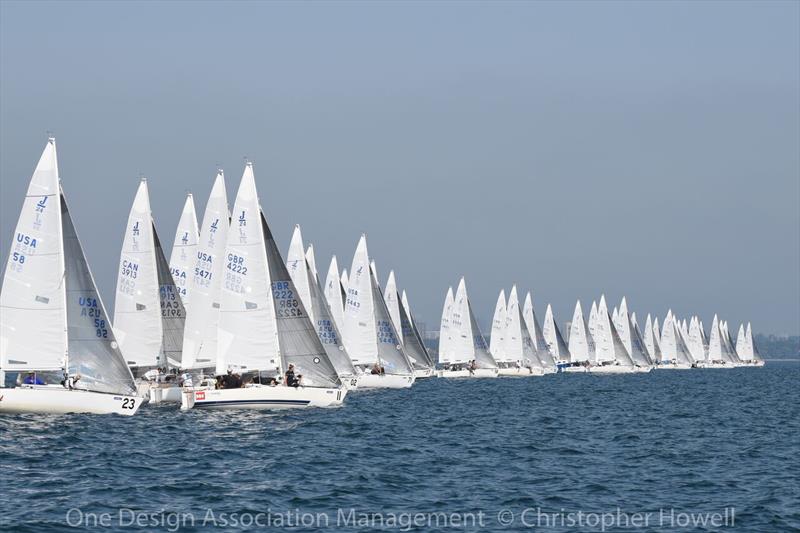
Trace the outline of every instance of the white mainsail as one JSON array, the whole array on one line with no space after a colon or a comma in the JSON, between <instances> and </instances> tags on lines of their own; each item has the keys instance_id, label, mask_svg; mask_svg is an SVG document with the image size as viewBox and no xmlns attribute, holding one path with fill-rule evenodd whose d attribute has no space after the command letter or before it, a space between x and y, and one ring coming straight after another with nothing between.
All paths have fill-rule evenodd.
<instances>
[{"instance_id":1,"label":"white mainsail","mask_svg":"<svg viewBox=\"0 0 800 533\"><path fill-rule=\"evenodd\" d=\"M230 366L245 370L270 370L283 371L278 344L278 336L269 265L267 261L265 236L261 218L261 210L252 166L249 162L245 168L234 204L233 215L226 240L225 257L225 272L220 305L216 367L216 374L224 374Z\"/></svg>"},{"instance_id":2,"label":"white mainsail","mask_svg":"<svg viewBox=\"0 0 800 533\"><path fill-rule=\"evenodd\" d=\"M129 365L136 367L154 367L168 364L160 356L163 332L159 295L159 284L154 233L147 181L141 179L127 222L118 269L113 325L117 339Z\"/></svg>"},{"instance_id":3,"label":"white mainsail","mask_svg":"<svg viewBox=\"0 0 800 533\"><path fill-rule=\"evenodd\" d=\"M505 349L506 308L506 304L505 291L501 289L497 300L492 323L489 349L496 362L507 362L508 360Z\"/></svg>"},{"instance_id":4,"label":"white mainsail","mask_svg":"<svg viewBox=\"0 0 800 533\"><path fill-rule=\"evenodd\" d=\"M575 363L590 362L594 361L594 342L585 323L581 307L580 300L577 300L570 328L568 347L571 362Z\"/></svg>"},{"instance_id":5,"label":"white mainsail","mask_svg":"<svg viewBox=\"0 0 800 533\"><path fill-rule=\"evenodd\" d=\"M189 290L191 294L192 312L187 315L184 332L182 367L188 369L216 367L218 326L222 294L222 281L226 274L225 251L230 219L224 175L221 169L216 175L205 209L200 230L200 239L198 243L189 282Z\"/></svg>"},{"instance_id":6,"label":"white mainsail","mask_svg":"<svg viewBox=\"0 0 800 533\"><path fill-rule=\"evenodd\" d=\"M190 297L192 290L191 278L193 274L192 272L196 259L196 254L200 237L192 193L188 193L180 219L177 227L169 262L170 271L184 307L188 313Z\"/></svg>"},{"instance_id":7,"label":"white mainsail","mask_svg":"<svg viewBox=\"0 0 800 533\"><path fill-rule=\"evenodd\" d=\"M451 325L452 314L454 305L454 299L452 287L449 287L446 296L441 317L439 338L438 355L438 363L443 364L454 362L454 357L453 350L454 346L453 335L453 329Z\"/></svg>"},{"instance_id":8,"label":"white mainsail","mask_svg":"<svg viewBox=\"0 0 800 533\"><path fill-rule=\"evenodd\" d=\"M402 330L399 295L396 282L394 271L391 270L386 283L384 294L385 303L387 307L393 324L398 333L402 332ZM399 342L403 345L403 335L400 334L398 338Z\"/></svg>"},{"instance_id":9,"label":"white mainsail","mask_svg":"<svg viewBox=\"0 0 800 533\"><path fill-rule=\"evenodd\" d=\"M630 316L631 331L633 336L632 343L638 343L639 348L644 356L648 366L655 364L655 360L652 356L645 343L643 335L637 321L636 313L634 311Z\"/></svg>"},{"instance_id":10,"label":"white mainsail","mask_svg":"<svg viewBox=\"0 0 800 533\"><path fill-rule=\"evenodd\" d=\"M46 145L31 178L16 227L8 259L0 295L0 371L41 370L57 370L62 368L67 351L67 328L66 297L64 287L64 250L62 228L62 211L55 141L51 137Z\"/></svg>"},{"instance_id":11,"label":"white mainsail","mask_svg":"<svg viewBox=\"0 0 800 533\"><path fill-rule=\"evenodd\" d=\"M556 362L561 361L570 361L571 359L568 347L555 321L551 305L548 304L546 310L542 331L543 336L549 352Z\"/></svg>"},{"instance_id":12,"label":"white mainsail","mask_svg":"<svg viewBox=\"0 0 800 533\"><path fill-rule=\"evenodd\" d=\"M452 325L454 329L453 336L455 340L455 363L468 363L474 360L478 368L497 368L496 362L489 352L488 346L478 325L471 307L464 277L462 277L459 282L454 300L453 320Z\"/></svg>"},{"instance_id":13,"label":"white mainsail","mask_svg":"<svg viewBox=\"0 0 800 533\"><path fill-rule=\"evenodd\" d=\"M352 275L350 280L343 274L344 279L343 284L346 288L347 293L344 310L344 337L348 352L354 364L374 364L377 359L377 334L374 323L374 305L370 274L369 260L365 236L361 235L354 255L351 269Z\"/></svg>"},{"instance_id":14,"label":"white mainsail","mask_svg":"<svg viewBox=\"0 0 800 533\"><path fill-rule=\"evenodd\" d=\"M312 305L310 283L306 270L307 260L300 225L295 225L286 259L286 265L293 282L312 322L315 322L315 310Z\"/></svg>"},{"instance_id":15,"label":"white mainsail","mask_svg":"<svg viewBox=\"0 0 800 533\"><path fill-rule=\"evenodd\" d=\"M343 333L344 319L343 313L344 311L344 298L336 256L334 255L331 260L325 283L324 292L325 298L328 304L331 315L339 331Z\"/></svg>"},{"instance_id":16,"label":"white mainsail","mask_svg":"<svg viewBox=\"0 0 800 533\"><path fill-rule=\"evenodd\" d=\"M544 368L544 362L540 359L538 350L532 338L532 334L527 326L519 301L516 285L513 285L509 294L507 306L506 333L505 332L506 355L510 361L517 361L521 367ZM545 353L546 348L542 348Z\"/></svg>"}]
</instances>

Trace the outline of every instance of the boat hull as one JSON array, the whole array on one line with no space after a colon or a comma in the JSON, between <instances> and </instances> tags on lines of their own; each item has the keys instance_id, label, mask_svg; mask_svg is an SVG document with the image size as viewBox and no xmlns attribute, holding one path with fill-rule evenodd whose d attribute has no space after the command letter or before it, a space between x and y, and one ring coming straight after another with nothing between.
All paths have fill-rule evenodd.
<instances>
[{"instance_id":1,"label":"boat hull","mask_svg":"<svg viewBox=\"0 0 800 533\"><path fill-rule=\"evenodd\" d=\"M436 371L436 376L440 378L494 378L498 377L498 368L482 368L480 369L476 369L471 372L465 369L459 370L448 370L442 369Z\"/></svg>"},{"instance_id":2,"label":"boat hull","mask_svg":"<svg viewBox=\"0 0 800 533\"><path fill-rule=\"evenodd\" d=\"M667 363L665 364L660 364L656 366L657 369L662 370L688 370L692 368L692 365L687 363Z\"/></svg>"},{"instance_id":3,"label":"boat hull","mask_svg":"<svg viewBox=\"0 0 800 533\"><path fill-rule=\"evenodd\" d=\"M46 386L37 386L9 388L0 389L0 414L20 414L25 413L48 414L69 414L73 413L98 414L116 414L131 416L135 414L145 399L137 396L131 396L93 392L76 389L71 390L58 386Z\"/></svg>"},{"instance_id":4,"label":"boat hull","mask_svg":"<svg viewBox=\"0 0 800 533\"><path fill-rule=\"evenodd\" d=\"M408 388L412 386L415 380L415 376L411 375L377 374L362 374L359 378L359 389L366 389L393 388Z\"/></svg>"},{"instance_id":5,"label":"boat hull","mask_svg":"<svg viewBox=\"0 0 800 533\"><path fill-rule=\"evenodd\" d=\"M584 366L568 366L561 369L561 372L568 373L586 373L588 372L588 368Z\"/></svg>"},{"instance_id":6,"label":"boat hull","mask_svg":"<svg viewBox=\"0 0 800 533\"><path fill-rule=\"evenodd\" d=\"M507 368L498 368L498 375L501 377L522 377L541 376L545 374L545 370L538 368L530 368L511 367Z\"/></svg>"},{"instance_id":7,"label":"boat hull","mask_svg":"<svg viewBox=\"0 0 800 533\"><path fill-rule=\"evenodd\" d=\"M433 368L428 368L424 369L414 369L414 376L416 380L428 378L437 376Z\"/></svg>"},{"instance_id":8,"label":"boat hull","mask_svg":"<svg viewBox=\"0 0 800 533\"><path fill-rule=\"evenodd\" d=\"M342 404L348 392L347 388L335 388L295 387L260 385L255 385L242 388L230 389L185 389L182 395L181 409L238 409L279 410L314 407L330 407Z\"/></svg>"},{"instance_id":9,"label":"boat hull","mask_svg":"<svg viewBox=\"0 0 800 533\"><path fill-rule=\"evenodd\" d=\"M626 366L618 365L601 365L599 366L595 366L589 367L589 372L595 374L628 374L635 373L636 371L635 367Z\"/></svg>"}]
</instances>

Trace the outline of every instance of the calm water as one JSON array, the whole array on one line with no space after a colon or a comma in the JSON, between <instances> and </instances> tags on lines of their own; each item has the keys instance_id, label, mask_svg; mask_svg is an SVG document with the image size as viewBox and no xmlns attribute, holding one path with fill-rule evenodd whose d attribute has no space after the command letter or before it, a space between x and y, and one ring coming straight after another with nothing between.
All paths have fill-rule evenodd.
<instances>
[{"instance_id":1,"label":"calm water","mask_svg":"<svg viewBox=\"0 0 800 533\"><path fill-rule=\"evenodd\" d=\"M538 531L602 530L602 513L621 513L608 530L728 530L724 527L683 527L683 521L734 508L735 531L797 531L800 525L800 420L797 395L800 388L800 363L771 363L762 369L666 371L627 376L558 375L541 378L482 380L426 380L405 391L360 392L350 396L344 408L279 414L252 412L181 412L172 408L144 408L134 417L0 417L0 506L3 529L18 531L68 530L74 525L98 525L97 530L200 530L238 523L279 526L313 521L316 527L293 527L292 531L323 529L366 530L361 513L383 513L385 530L446 531L468 530L518 531L534 525Z\"/></svg>"}]
</instances>

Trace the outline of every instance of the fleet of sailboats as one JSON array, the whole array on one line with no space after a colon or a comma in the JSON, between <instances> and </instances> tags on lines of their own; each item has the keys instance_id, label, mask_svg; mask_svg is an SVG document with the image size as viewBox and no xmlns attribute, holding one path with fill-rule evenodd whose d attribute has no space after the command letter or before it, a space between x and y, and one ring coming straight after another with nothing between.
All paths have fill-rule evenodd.
<instances>
[{"instance_id":1,"label":"fleet of sailboats","mask_svg":"<svg viewBox=\"0 0 800 533\"><path fill-rule=\"evenodd\" d=\"M604 294L592 305L586 318L579 300L563 335L549 303L540 324L530 291L521 305L517 285L498 293L488 341L481 330L463 278L445 293L436 351L427 346L395 271L390 270L383 289L364 234L358 241L348 275L333 255L323 281L318 274L313 244L306 247L299 224L295 227L284 262L259 200L252 163L246 163L231 213L222 169L215 176L199 227L192 193L186 196L168 261L155 226L147 179L140 180L126 223L119 260L113 322L109 320L82 249L59 179L55 139L49 138L32 176L17 224L0 291L0 413L84 413L133 415L143 403L180 403L182 409L275 409L340 406L349 392L366 389L407 388L422 378L482 378L543 376L558 373L629 374L661 369L727 368L764 365L755 344L750 323L740 325L734 342L726 321L714 316L708 335L699 316L679 318L670 309L662 324L648 313L642 330L625 297L610 313Z\"/></svg>"}]
</instances>

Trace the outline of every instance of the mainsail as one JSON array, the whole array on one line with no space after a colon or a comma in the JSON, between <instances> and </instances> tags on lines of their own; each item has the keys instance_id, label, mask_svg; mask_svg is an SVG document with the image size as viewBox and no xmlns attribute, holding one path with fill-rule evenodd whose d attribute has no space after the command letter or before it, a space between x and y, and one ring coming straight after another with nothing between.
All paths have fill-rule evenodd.
<instances>
[{"instance_id":1,"label":"mainsail","mask_svg":"<svg viewBox=\"0 0 800 533\"><path fill-rule=\"evenodd\" d=\"M508 361L505 349L506 307L506 303L505 292L501 288L497 301L492 321L489 350L495 361L502 362Z\"/></svg>"},{"instance_id":2,"label":"mainsail","mask_svg":"<svg viewBox=\"0 0 800 533\"><path fill-rule=\"evenodd\" d=\"M219 317L216 374L224 374L230 366L246 370L272 370L280 373L283 369L278 346L278 334L275 316L275 305L272 300L272 287L271 270L267 260L265 234L261 219L261 211L252 166L249 162L244 171L234 204L233 219L228 231L225 253L225 268Z\"/></svg>"},{"instance_id":3,"label":"mainsail","mask_svg":"<svg viewBox=\"0 0 800 533\"><path fill-rule=\"evenodd\" d=\"M299 295L312 322L314 322L315 310L312 305L310 294L310 284L306 269L306 259L304 245L301 230L299 225L295 225L286 259L286 266Z\"/></svg>"},{"instance_id":4,"label":"mainsail","mask_svg":"<svg viewBox=\"0 0 800 533\"><path fill-rule=\"evenodd\" d=\"M438 363L443 364L454 362L453 347L453 333L451 325L451 321L454 304L454 299L452 287L449 287L446 296L441 317L439 338L438 355Z\"/></svg>"},{"instance_id":5,"label":"mainsail","mask_svg":"<svg viewBox=\"0 0 800 533\"><path fill-rule=\"evenodd\" d=\"M540 325L534 309L530 292L527 292L523 308L523 317L536 354L536 358L543 367L552 368L556 368L556 361L553 355L548 348L547 342L545 339L542 327ZM562 347L566 353L566 346ZM563 337L561 341L563 345Z\"/></svg>"},{"instance_id":6,"label":"mainsail","mask_svg":"<svg viewBox=\"0 0 800 533\"><path fill-rule=\"evenodd\" d=\"M217 174L207 202L200 231L200 237L191 269L189 282L189 291L191 295L191 312L187 316L185 324L182 360L182 368L207 368L216 366L218 329L222 296L222 281L226 274L225 252L230 220L224 176L220 169Z\"/></svg>"},{"instance_id":7,"label":"mainsail","mask_svg":"<svg viewBox=\"0 0 800 533\"><path fill-rule=\"evenodd\" d=\"M555 321L552 309L550 303L547 306L542 332L548 350L555 361L570 361L571 357L568 347Z\"/></svg>"},{"instance_id":8,"label":"mainsail","mask_svg":"<svg viewBox=\"0 0 800 533\"><path fill-rule=\"evenodd\" d=\"M183 305L185 309L189 308L190 295L192 291L191 278L200 236L192 193L188 193L177 228L169 263L170 272L173 278Z\"/></svg>"},{"instance_id":9,"label":"mainsail","mask_svg":"<svg viewBox=\"0 0 800 533\"><path fill-rule=\"evenodd\" d=\"M327 303L332 317L339 331L343 331L344 321L343 311L344 309L344 300L336 256L334 255L331 260L325 283L324 294Z\"/></svg>"},{"instance_id":10,"label":"mainsail","mask_svg":"<svg viewBox=\"0 0 800 533\"><path fill-rule=\"evenodd\" d=\"M579 299L576 303L574 314L570 325L570 329L568 349L570 354L570 361L574 363L589 362L593 361L594 357L594 342L589 333L588 328L584 320L580 302Z\"/></svg>"},{"instance_id":11,"label":"mainsail","mask_svg":"<svg viewBox=\"0 0 800 533\"><path fill-rule=\"evenodd\" d=\"M32 176L20 213L7 262L0 298L0 371L57 370L62 368L67 351L67 321L64 285L64 244L62 232L62 211L55 140L51 138L47 143Z\"/></svg>"},{"instance_id":12,"label":"mainsail","mask_svg":"<svg viewBox=\"0 0 800 533\"><path fill-rule=\"evenodd\" d=\"M621 340L617 331L608 313L607 307L604 295L601 295L600 302L597 311L597 320L594 337L596 345L597 362L601 364L605 362L616 362L623 366L633 366L634 363Z\"/></svg>"}]
</instances>

